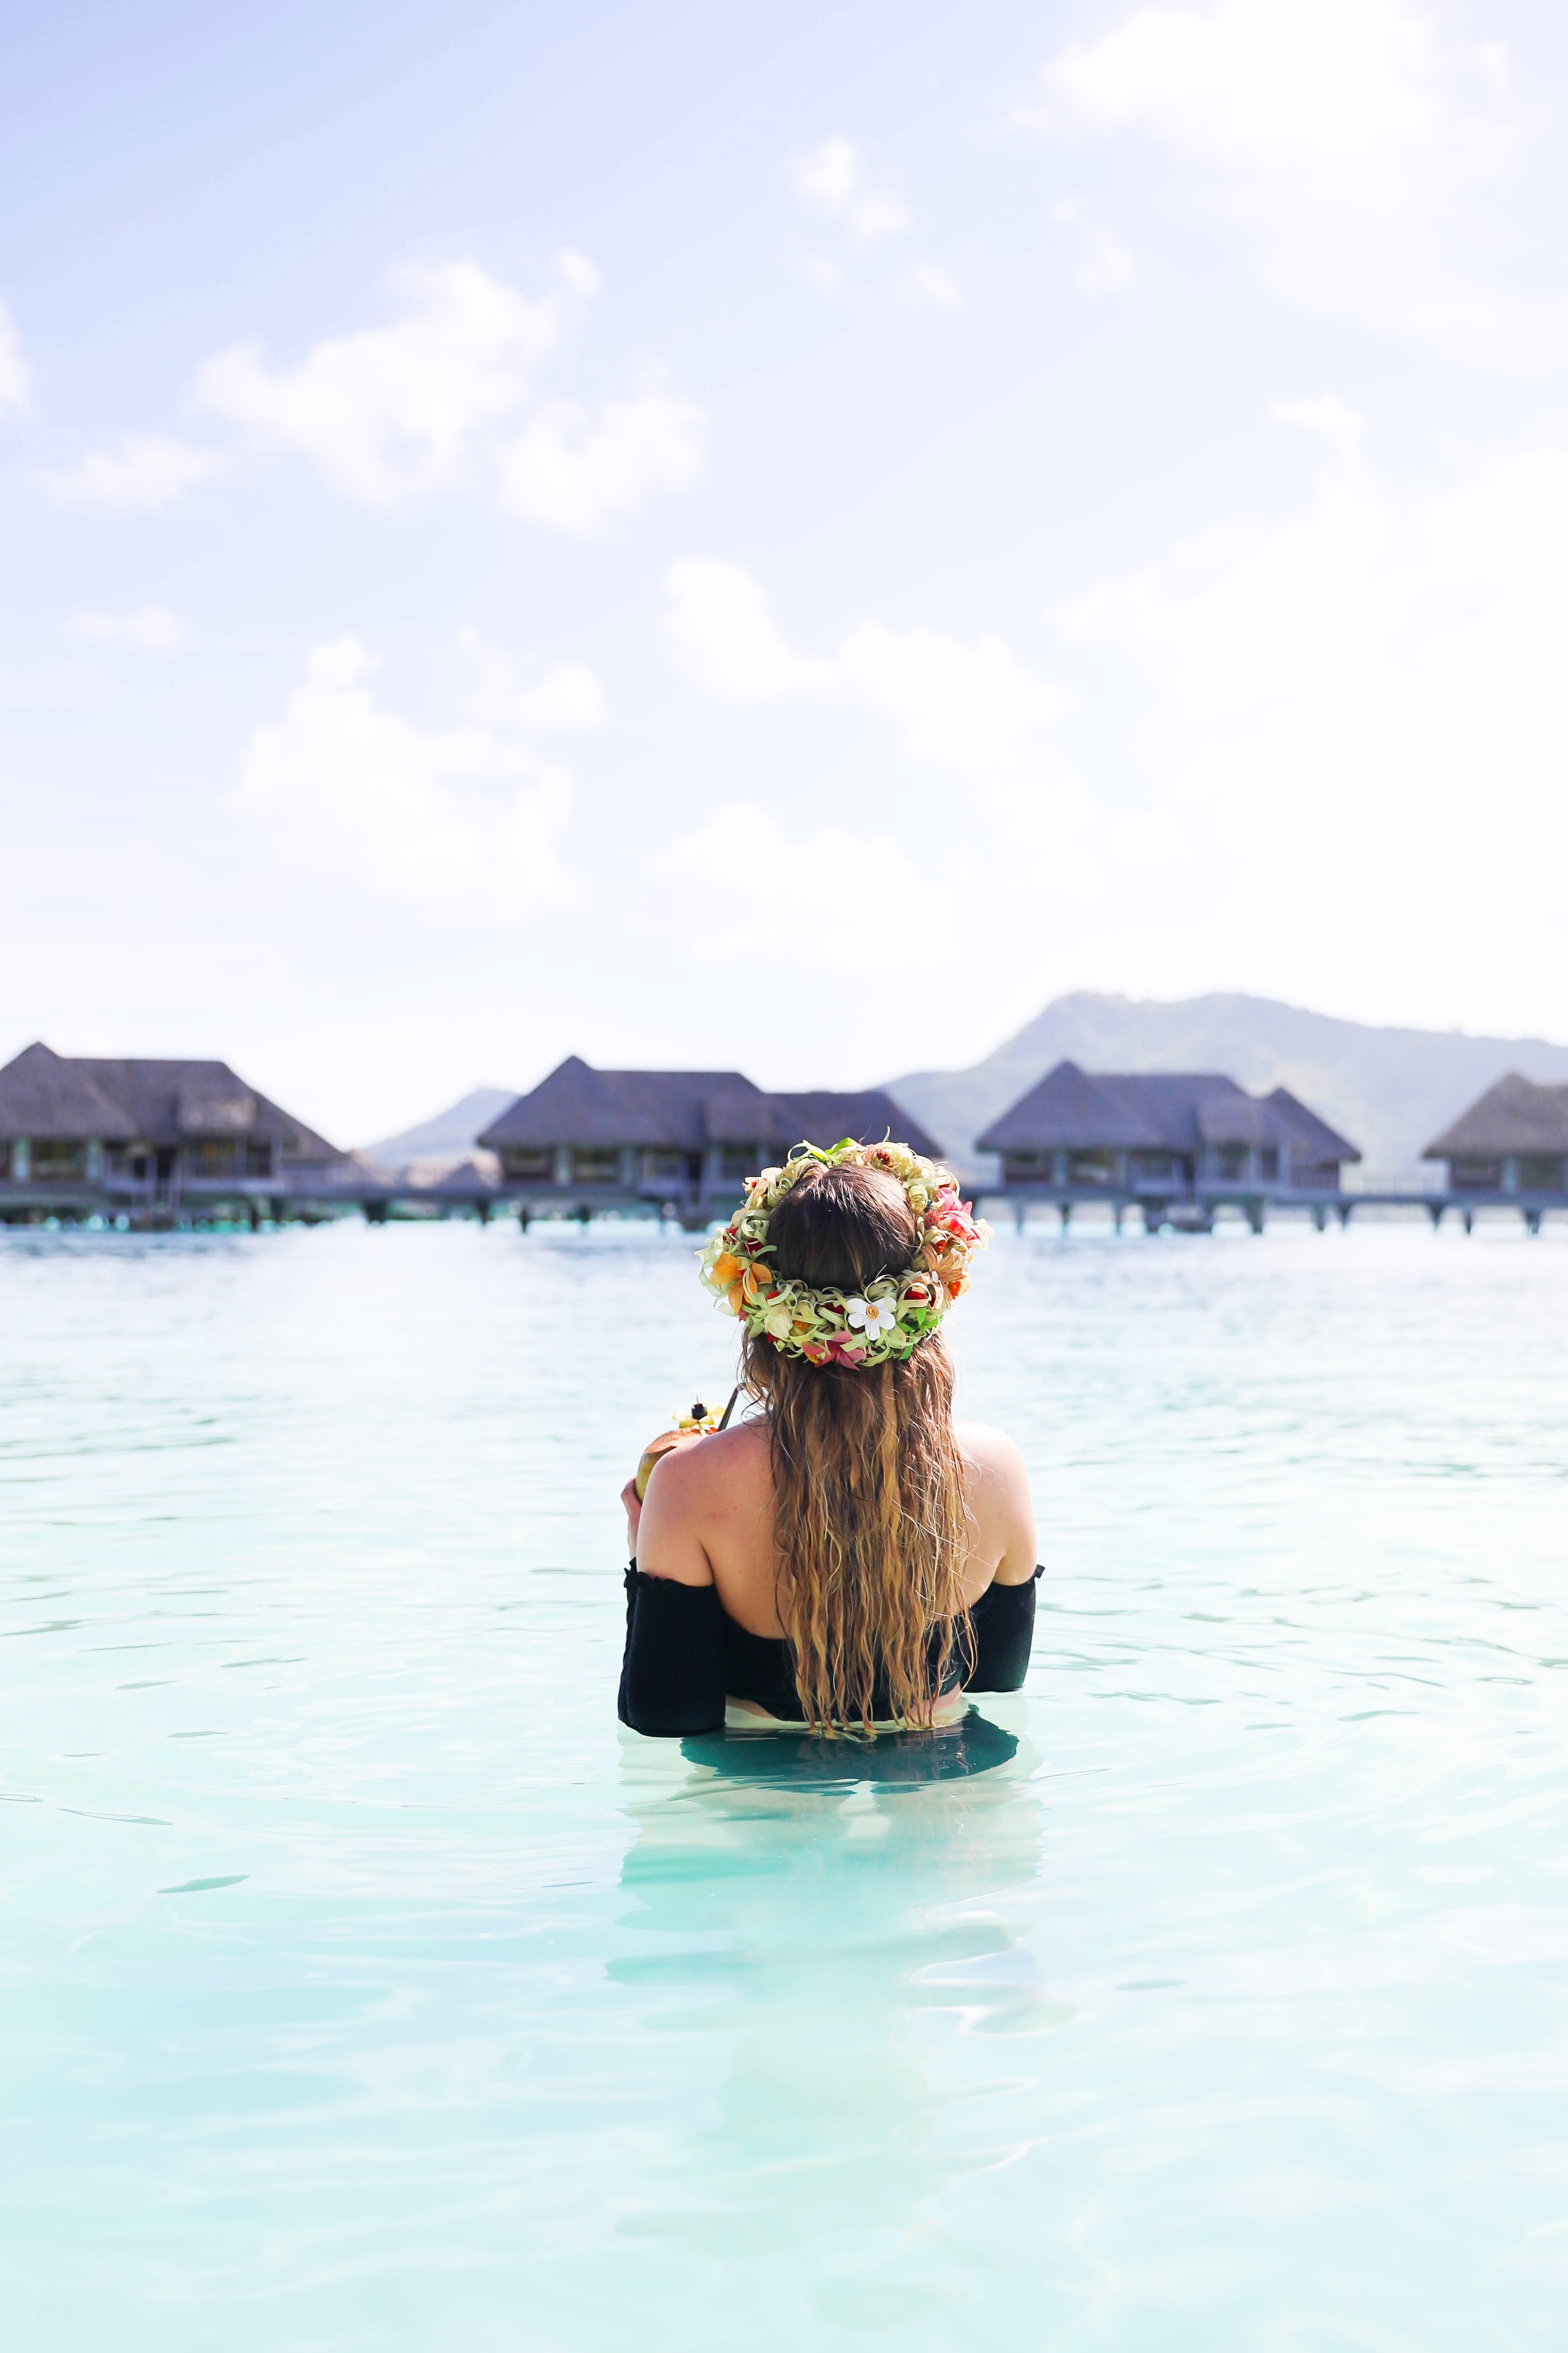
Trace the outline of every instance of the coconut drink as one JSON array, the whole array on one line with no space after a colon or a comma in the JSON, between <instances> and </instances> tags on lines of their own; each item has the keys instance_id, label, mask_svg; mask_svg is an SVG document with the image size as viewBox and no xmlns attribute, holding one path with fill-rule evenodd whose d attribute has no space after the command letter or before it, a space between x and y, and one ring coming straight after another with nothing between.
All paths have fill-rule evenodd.
<instances>
[{"instance_id":1,"label":"coconut drink","mask_svg":"<svg viewBox=\"0 0 1568 2353\"><path fill-rule=\"evenodd\" d=\"M720 1429L722 1422L699 1399L694 1402L689 1413L678 1417L673 1427L658 1434L643 1450L637 1469L635 1485L639 1503L645 1498L652 1469L661 1457L678 1448Z\"/></svg>"}]
</instances>

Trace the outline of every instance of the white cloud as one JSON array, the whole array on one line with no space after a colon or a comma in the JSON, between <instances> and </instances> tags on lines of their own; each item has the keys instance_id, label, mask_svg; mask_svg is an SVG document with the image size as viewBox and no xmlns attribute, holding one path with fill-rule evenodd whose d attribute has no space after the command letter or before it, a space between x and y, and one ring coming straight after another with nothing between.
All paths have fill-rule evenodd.
<instances>
[{"instance_id":1,"label":"white cloud","mask_svg":"<svg viewBox=\"0 0 1568 2353\"><path fill-rule=\"evenodd\" d=\"M302 868L348 879L383 896L437 902L489 916L510 916L572 892L556 848L570 808L570 779L539 760L512 712L497 714L492 702L488 713L469 708L447 728L423 728L379 701L372 682L378 663L357 637L348 636L311 650L303 682L289 695L279 721L254 730L243 755L234 806L266 829L281 858Z\"/></svg>"},{"instance_id":2,"label":"white cloud","mask_svg":"<svg viewBox=\"0 0 1568 2353\"><path fill-rule=\"evenodd\" d=\"M806 660L795 653L776 626L761 586L742 566L717 559L693 557L671 565L665 577L664 630L688 675L707 691L728 700L759 701L831 689L834 675L831 662Z\"/></svg>"},{"instance_id":3,"label":"white cloud","mask_svg":"<svg viewBox=\"0 0 1568 2353\"><path fill-rule=\"evenodd\" d=\"M874 710L894 723L907 755L927 765L994 779L1037 772L1042 746L1067 708L1060 691L1032 677L1003 640L991 636L969 643L924 627L898 632L876 622L859 625L826 658L797 654L776 626L760 585L743 567L714 559L688 559L666 575L665 631L684 669L707 691L731 700L759 701L802 695L833 695Z\"/></svg>"},{"instance_id":4,"label":"white cloud","mask_svg":"<svg viewBox=\"0 0 1568 2353\"><path fill-rule=\"evenodd\" d=\"M861 154L852 142L836 135L794 163L793 176L796 192L812 209L836 223L855 245L870 249L907 232L912 218L906 206L891 191L875 185L868 175Z\"/></svg>"},{"instance_id":5,"label":"white cloud","mask_svg":"<svg viewBox=\"0 0 1568 2353\"><path fill-rule=\"evenodd\" d=\"M389 505L413 493L450 486L461 478L478 434L517 414L542 364L556 348L598 288L597 273L582 257L565 252L557 260L555 288L533 301L468 260L407 268L394 281L405 307L391 324L323 340L293 369L270 371L255 343L234 346L205 362L196 378L196 402L265 445L294 451L312 460L334 490L370 505Z\"/></svg>"},{"instance_id":6,"label":"white cloud","mask_svg":"<svg viewBox=\"0 0 1568 2353\"><path fill-rule=\"evenodd\" d=\"M174 503L222 470L218 454L168 437L150 435L126 435L114 447L88 452L70 469L45 478L54 497L66 503L124 513L148 511Z\"/></svg>"},{"instance_id":7,"label":"white cloud","mask_svg":"<svg viewBox=\"0 0 1568 2353\"><path fill-rule=\"evenodd\" d=\"M1228 957L1269 986L1298 986L1331 956L1342 987L1388 1004L1391 935L1422 965L1474 957L1477 941L1508 942L1495 995L1516 1004L1559 987L1560 941L1568 920L1568 449L1553 446L1511 451L1473 467L1441 491L1393 492L1361 455L1354 413L1321 397L1277 412L1326 441L1324 462L1309 504L1274 522L1240 522L1181 545L1161 562L1102 585L1063 607L1063 630L1098 661L1121 658L1132 683L1120 691L1137 725L1136 770L1152 782L1121 838L1128 905L1141 888L1166 906L1173 891L1199 904L1225 903Z\"/></svg>"},{"instance_id":8,"label":"white cloud","mask_svg":"<svg viewBox=\"0 0 1568 2353\"><path fill-rule=\"evenodd\" d=\"M699 473L707 420L700 407L667 390L654 375L637 394L589 406L563 399L542 400L537 377L578 325L599 285L598 273L581 255L558 256L552 290L531 300L468 259L406 269L394 281L403 310L389 324L323 340L292 368L272 369L255 343L232 347L206 362L196 377L196 401L264 448L292 452L313 463L331 489L363 504L390 509L434 493L467 490L494 494L505 511L563 533L588 536L658 492L687 488Z\"/></svg>"},{"instance_id":9,"label":"white cloud","mask_svg":"<svg viewBox=\"0 0 1568 2353\"><path fill-rule=\"evenodd\" d=\"M1136 280L1136 269L1131 253L1108 225L1099 218L1080 197L1062 199L1052 207L1051 219L1073 232L1077 248L1076 280L1083 291L1097 299L1127 291Z\"/></svg>"},{"instance_id":10,"label":"white cloud","mask_svg":"<svg viewBox=\"0 0 1568 2353\"><path fill-rule=\"evenodd\" d=\"M1347 464L1360 456L1364 431L1364 419L1335 395L1324 395L1273 403L1269 412L1274 420L1317 436Z\"/></svg>"},{"instance_id":11,"label":"white cloud","mask_svg":"<svg viewBox=\"0 0 1568 2353\"><path fill-rule=\"evenodd\" d=\"M1032 678L1003 640L992 635L967 643L928 627L895 631L879 624L863 624L848 634L839 649L836 666L844 689L891 720L898 726L905 752L916 760L962 774L996 776L1025 767L1068 708L1060 690Z\"/></svg>"},{"instance_id":12,"label":"white cloud","mask_svg":"<svg viewBox=\"0 0 1568 2353\"><path fill-rule=\"evenodd\" d=\"M798 839L788 837L775 817L750 802L721 807L658 858L657 870L680 910L686 936L709 958L753 960L774 950L795 960L821 958L835 971L888 970L889 950L919 932L930 942L944 913L929 880L895 837L884 832L862 835L834 826Z\"/></svg>"},{"instance_id":13,"label":"white cloud","mask_svg":"<svg viewBox=\"0 0 1568 2353\"><path fill-rule=\"evenodd\" d=\"M695 405L654 387L631 399L605 402L591 413L576 404L555 401L539 412L501 456L501 502L508 511L564 533L584 536L598 533L610 520L640 505L650 493L686 489L700 473L707 419Z\"/></svg>"},{"instance_id":14,"label":"white cloud","mask_svg":"<svg viewBox=\"0 0 1568 2353\"><path fill-rule=\"evenodd\" d=\"M540 674L522 678L512 658L471 628L459 632L458 649L469 667L471 684L466 705L471 715L494 727L520 729L524 734L590 732L603 723L606 708L604 689L596 673L584 663L560 661Z\"/></svg>"},{"instance_id":15,"label":"white cloud","mask_svg":"<svg viewBox=\"0 0 1568 2353\"><path fill-rule=\"evenodd\" d=\"M30 405L31 374L24 353L18 331L7 306L0 301L0 417L24 413Z\"/></svg>"},{"instance_id":16,"label":"white cloud","mask_svg":"<svg viewBox=\"0 0 1568 2353\"><path fill-rule=\"evenodd\" d=\"M910 308L954 309L961 305L962 296L957 281L950 271L940 264L918 259L911 261L897 274L893 283L899 299Z\"/></svg>"},{"instance_id":17,"label":"white cloud","mask_svg":"<svg viewBox=\"0 0 1568 2353\"><path fill-rule=\"evenodd\" d=\"M837 234L839 258L819 253L805 256L799 265L803 276L826 301L840 302L848 292L854 277L886 247L908 236L914 219L903 200L871 178L860 150L849 140L837 134L792 163L793 185L803 203ZM951 270L928 258L910 257L889 280L896 299L910 309L952 310L961 303L960 289Z\"/></svg>"},{"instance_id":18,"label":"white cloud","mask_svg":"<svg viewBox=\"0 0 1568 2353\"><path fill-rule=\"evenodd\" d=\"M1501 174L1521 145L1521 114L1510 91L1507 54L1498 42L1464 46L1447 39L1422 0L1194 0L1194 5L1142 5L1098 38L1068 45L1045 68L1046 110L1034 120L1051 132L1142 136L1186 172L1194 198L1240 233L1274 292L1310 309L1443 341L1474 354L1537 357L1554 337L1528 309L1498 294L1478 268L1466 273L1459 203Z\"/></svg>"},{"instance_id":19,"label":"white cloud","mask_svg":"<svg viewBox=\"0 0 1568 2353\"><path fill-rule=\"evenodd\" d=\"M72 635L90 643L146 655L164 655L179 651L188 641L190 631L183 619L168 608L153 603L125 613L86 610L74 615L68 625Z\"/></svg>"}]
</instances>

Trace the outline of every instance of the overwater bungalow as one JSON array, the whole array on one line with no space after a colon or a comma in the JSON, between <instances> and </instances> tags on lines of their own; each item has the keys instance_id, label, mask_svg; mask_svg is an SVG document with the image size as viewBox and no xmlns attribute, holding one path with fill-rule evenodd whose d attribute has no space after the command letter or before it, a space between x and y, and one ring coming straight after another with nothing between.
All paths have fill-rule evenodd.
<instances>
[{"instance_id":1,"label":"overwater bungalow","mask_svg":"<svg viewBox=\"0 0 1568 2353\"><path fill-rule=\"evenodd\" d=\"M1019 1202L1047 1199L1066 1208L1078 1201L1107 1200L1118 1208L1138 1205L1151 1224L1185 1209L1205 1219L1219 1206L1238 1205L1260 1223L1264 1204L1281 1201L1319 1207L1341 1194L1343 1166L1361 1158L1355 1147L1282 1086L1259 1099L1220 1073L1089 1073L1065 1060L995 1121L979 1139L979 1148L1000 1155L1002 1193Z\"/></svg>"},{"instance_id":2,"label":"overwater bungalow","mask_svg":"<svg viewBox=\"0 0 1568 2353\"><path fill-rule=\"evenodd\" d=\"M804 1139L828 1144L848 1135L866 1143L891 1135L932 1156L941 1156L935 1141L883 1091L768 1094L737 1071L598 1071L573 1055L501 1114L479 1140L501 1164L500 1193L526 1210L652 1207L697 1226L728 1211L740 1198L744 1179Z\"/></svg>"},{"instance_id":3,"label":"overwater bungalow","mask_svg":"<svg viewBox=\"0 0 1568 2353\"><path fill-rule=\"evenodd\" d=\"M331 1190L330 1167L342 1157L333 1145L254 1089L222 1061L61 1057L42 1042L31 1045L0 1071L0 1220L19 1221L44 1216L136 1213L217 1215L227 1207L255 1214Z\"/></svg>"},{"instance_id":4,"label":"overwater bungalow","mask_svg":"<svg viewBox=\"0 0 1568 2353\"><path fill-rule=\"evenodd\" d=\"M1448 1191L1462 1197L1493 1196L1509 1202L1531 1197L1542 1206L1559 1206L1568 1199L1568 1085L1538 1083L1512 1071L1500 1078L1424 1150L1423 1159L1447 1163Z\"/></svg>"}]
</instances>

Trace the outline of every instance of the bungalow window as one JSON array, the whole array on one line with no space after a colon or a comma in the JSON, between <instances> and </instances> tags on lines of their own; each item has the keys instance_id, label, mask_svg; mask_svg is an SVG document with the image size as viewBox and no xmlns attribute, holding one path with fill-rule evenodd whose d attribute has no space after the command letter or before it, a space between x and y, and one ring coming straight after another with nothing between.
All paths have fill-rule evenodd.
<instances>
[{"instance_id":1,"label":"bungalow window","mask_svg":"<svg viewBox=\"0 0 1568 2353\"><path fill-rule=\"evenodd\" d=\"M687 1156L683 1152L669 1150L652 1150L645 1153L643 1158L644 1174L647 1181L658 1183L683 1183L687 1173Z\"/></svg>"},{"instance_id":2,"label":"bungalow window","mask_svg":"<svg viewBox=\"0 0 1568 2353\"><path fill-rule=\"evenodd\" d=\"M1022 1151L1005 1154L1003 1160L1004 1181L1008 1183L1037 1181L1043 1175L1047 1175L1047 1155L1038 1151Z\"/></svg>"},{"instance_id":3,"label":"bungalow window","mask_svg":"<svg viewBox=\"0 0 1568 2353\"><path fill-rule=\"evenodd\" d=\"M572 1182L582 1185L614 1185L619 1180L620 1153L615 1148L574 1148L571 1155Z\"/></svg>"},{"instance_id":4,"label":"bungalow window","mask_svg":"<svg viewBox=\"0 0 1568 2353\"><path fill-rule=\"evenodd\" d=\"M1247 1155L1246 1146L1228 1145L1215 1148L1214 1158L1216 1176L1223 1180L1236 1180L1243 1177L1247 1172Z\"/></svg>"},{"instance_id":5,"label":"bungalow window","mask_svg":"<svg viewBox=\"0 0 1568 2353\"><path fill-rule=\"evenodd\" d=\"M1131 1172L1134 1183L1171 1183L1182 1181L1182 1169L1175 1156L1168 1154L1141 1153L1131 1156Z\"/></svg>"},{"instance_id":6,"label":"bungalow window","mask_svg":"<svg viewBox=\"0 0 1568 2353\"><path fill-rule=\"evenodd\" d=\"M1455 1189L1492 1190L1500 1189L1501 1174L1500 1163L1494 1160L1458 1159L1451 1163L1451 1180Z\"/></svg>"},{"instance_id":7,"label":"bungalow window","mask_svg":"<svg viewBox=\"0 0 1568 2353\"><path fill-rule=\"evenodd\" d=\"M1107 1186L1111 1183L1114 1172L1113 1156L1109 1151L1091 1151L1072 1154L1068 1163L1068 1182L1076 1186Z\"/></svg>"},{"instance_id":8,"label":"bungalow window","mask_svg":"<svg viewBox=\"0 0 1568 2353\"><path fill-rule=\"evenodd\" d=\"M1278 1178L1279 1172L1279 1152L1277 1146L1265 1146L1259 1154L1259 1172L1263 1179L1272 1181Z\"/></svg>"},{"instance_id":9,"label":"bungalow window","mask_svg":"<svg viewBox=\"0 0 1568 2353\"><path fill-rule=\"evenodd\" d=\"M555 1157L552 1146L513 1148L503 1155L503 1169L509 1177L518 1181L535 1183L548 1183L553 1179Z\"/></svg>"},{"instance_id":10,"label":"bungalow window","mask_svg":"<svg viewBox=\"0 0 1568 2353\"><path fill-rule=\"evenodd\" d=\"M0 1139L0 1179L9 1178L12 1173L13 1160L13 1145L9 1139Z\"/></svg>"},{"instance_id":11,"label":"bungalow window","mask_svg":"<svg viewBox=\"0 0 1568 2353\"><path fill-rule=\"evenodd\" d=\"M1563 1188L1564 1163L1560 1159L1531 1155L1521 1157L1518 1165L1519 1184L1521 1189L1532 1191L1556 1191Z\"/></svg>"},{"instance_id":12,"label":"bungalow window","mask_svg":"<svg viewBox=\"0 0 1568 2353\"><path fill-rule=\"evenodd\" d=\"M721 1174L726 1181L742 1184L758 1170L762 1156L754 1145L725 1145L721 1152Z\"/></svg>"},{"instance_id":13,"label":"bungalow window","mask_svg":"<svg viewBox=\"0 0 1568 2353\"><path fill-rule=\"evenodd\" d=\"M248 1178L265 1178L272 1176L272 1145L268 1142L247 1141L244 1147L244 1174Z\"/></svg>"},{"instance_id":14,"label":"bungalow window","mask_svg":"<svg viewBox=\"0 0 1568 2353\"><path fill-rule=\"evenodd\" d=\"M232 1141L205 1140L187 1145L185 1151L186 1173L193 1177L210 1180L232 1177L236 1172L236 1146Z\"/></svg>"},{"instance_id":15,"label":"bungalow window","mask_svg":"<svg viewBox=\"0 0 1568 2353\"><path fill-rule=\"evenodd\" d=\"M84 1176L86 1169L86 1142L58 1139L33 1139L31 1149L31 1170L34 1177L44 1180L78 1178Z\"/></svg>"}]
</instances>

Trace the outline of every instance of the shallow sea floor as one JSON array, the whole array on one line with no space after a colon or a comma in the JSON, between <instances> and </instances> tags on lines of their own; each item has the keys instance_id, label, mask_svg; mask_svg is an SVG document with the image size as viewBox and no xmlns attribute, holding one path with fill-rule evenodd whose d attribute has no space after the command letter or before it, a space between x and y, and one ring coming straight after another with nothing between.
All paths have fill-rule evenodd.
<instances>
[{"instance_id":1,"label":"shallow sea floor","mask_svg":"<svg viewBox=\"0 0 1568 2353\"><path fill-rule=\"evenodd\" d=\"M1568 1236L1386 1228L1190 1238L1001 1236L952 1324L966 1409L1012 1428L1033 1469L1047 1576L1027 1691L984 1704L937 1761L765 1741L642 1742L614 1722L623 1548L615 1493L644 1440L694 1394L723 1396L733 1330L703 1302L686 1236L506 1225L146 1239L10 1233L0 1250L0 2273L7 2353L688 2353L730 2342L776 2353L865 2347L1148 2353L1513 2353L1568 2337Z\"/></svg>"}]
</instances>

